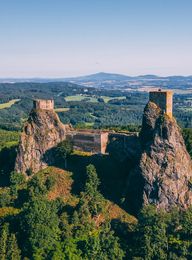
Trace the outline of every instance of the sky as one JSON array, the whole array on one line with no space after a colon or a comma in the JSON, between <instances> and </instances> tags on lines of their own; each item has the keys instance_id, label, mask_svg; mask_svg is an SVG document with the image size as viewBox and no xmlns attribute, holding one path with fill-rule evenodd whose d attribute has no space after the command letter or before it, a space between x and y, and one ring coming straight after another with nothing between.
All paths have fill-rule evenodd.
<instances>
[{"instance_id":1,"label":"sky","mask_svg":"<svg viewBox=\"0 0 192 260\"><path fill-rule=\"evenodd\" d=\"M119 73L133 76L134 75L154 74L163 76L172 75L192 75L192 0L187 0L0 0L0 78L11 77L67 77L90 74L98 72L104 72Z\"/></svg>"}]
</instances>

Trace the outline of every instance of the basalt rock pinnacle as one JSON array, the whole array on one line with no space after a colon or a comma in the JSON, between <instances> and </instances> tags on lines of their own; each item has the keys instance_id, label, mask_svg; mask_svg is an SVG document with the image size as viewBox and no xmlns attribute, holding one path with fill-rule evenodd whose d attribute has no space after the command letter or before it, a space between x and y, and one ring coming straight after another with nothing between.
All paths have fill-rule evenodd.
<instances>
[{"instance_id":1,"label":"basalt rock pinnacle","mask_svg":"<svg viewBox=\"0 0 192 260\"><path fill-rule=\"evenodd\" d=\"M53 110L33 109L30 114L28 119L24 126L21 136L16 160L15 169L17 172L21 172L27 175L27 174L31 173L35 173L47 166L47 163L44 157L46 152L48 151L66 138L66 134L69 129L69 125L63 125L60 121L57 115Z\"/></svg>"},{"instance_id":2,"label":"basalt rock pinnacle","mask_svg":"<svg viewBox=\"0 0 192 260\"><path fill-rule=\"evenodd\" d=\"M175 119L163 114L162 111L155 103L149 102L144 109L143 121L140 139L142 150L139 163L133 171L131 172L128 183L129 189L130 204L134 205L134 209L140 208L144 205L153 204L160 208L167 210L176 207L186 208L192 205L192 163L189 155L186 149L180 128L177 124Z\"/></svg>"}]
</instances>

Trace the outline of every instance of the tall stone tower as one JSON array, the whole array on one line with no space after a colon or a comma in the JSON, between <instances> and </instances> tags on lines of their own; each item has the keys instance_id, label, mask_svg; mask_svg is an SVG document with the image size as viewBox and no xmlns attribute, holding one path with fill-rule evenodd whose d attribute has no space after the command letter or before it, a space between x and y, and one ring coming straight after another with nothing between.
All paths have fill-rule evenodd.
<instances>
[{"instance_id":1,"label":"tall stone tower","mask_svg":"<svg viewBox=\"0 0 192 260\"><path fill-rule=\"evenodd\" d=\"M54 108L54 101L53 99L49 100L47 100L37 99L33 101L33 107L34 109L49 110L53 110Z\"/></svg>"},{"instance_id":2,"label":"tall stone tower","mask_svg":"<svg viewBox=\"0 0 192 260\"><path fill-rule=\"evenodd\" d=\"M158 106L159 106L161 110L165 113L171 118L172 118L173 102L173 92L169 90L163 90L159 89L158 91L151 91L149 94L149 101L153 102L154 103Z\"/></svg>"}]
</instances>

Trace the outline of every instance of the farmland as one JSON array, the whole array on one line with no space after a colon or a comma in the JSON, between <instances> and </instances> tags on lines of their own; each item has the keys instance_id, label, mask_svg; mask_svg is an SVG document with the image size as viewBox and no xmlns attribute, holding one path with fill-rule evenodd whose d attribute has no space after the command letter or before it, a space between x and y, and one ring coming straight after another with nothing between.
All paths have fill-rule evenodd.
<instances>
[{"instance_id":1,"label":"farmland","mask_svg":"<svg viewBox=\"0 0 192 260\"><path fill-rule=\"evenodd\" d=\"M0 109L5 109L10 107L16 103L20 101L20 99L15 99L11 100L8 102L0 104Z\"/></svg>"},{"instance_id":2,"label":"farmland","mask_svg":"<svg viewBox=\"0 0 192 260\"><path fill-rule=\"evenodd\" d=\"M54 111L58 113L61 112L66 112L70 110L70 108L57 108L53 110L56 110Z\"/></svg>"},{"instance_id":3,"label":"farmland","mask_svg":"<svg viewBox=\"0 0 192 260\"><path fill-rule=\"evenodd\" d=\"M65 101L68 102L77 102L79 101L92 102L94 103L99 102L99 99L104 101L104 103L108 103L110 101L115 99L120 100L122 100L126 98L125 96L114 97L106 96L100 96L92 95L94 96L88 95L78 94L80 95L74 95L65 97Z\"/></svg>"}]
</instances>

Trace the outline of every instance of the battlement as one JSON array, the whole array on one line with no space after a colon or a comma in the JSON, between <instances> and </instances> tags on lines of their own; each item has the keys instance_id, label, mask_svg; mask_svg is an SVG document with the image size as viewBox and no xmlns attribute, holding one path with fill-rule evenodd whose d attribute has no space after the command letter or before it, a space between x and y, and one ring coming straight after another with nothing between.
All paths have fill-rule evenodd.
<instances>
[{"instance_id":1,"label":"battlement","mask_svg":"<svg viewBox=\"0 0 192 260\"><path fill-rule=\"evenodd\" d=\"M149 94L149 101L153 102L154 103L158 106L159 106L161 110L165 113L171 118L172 118L173 102L173 91L168 90L168 91L163 90L159 89L158 91L151 91Z\"/></svg>"},{"instance_id":2,"label":"battlement","mask_svg":"<svg viewBox=\"0 0 192 260\"><path fill-rule=\"evenodd\" d=\"M53 110L54 108L54 100L49 100L37 99L33 101L33 108L36 109L49 110Z\"/></svg>"}]
</instances>

